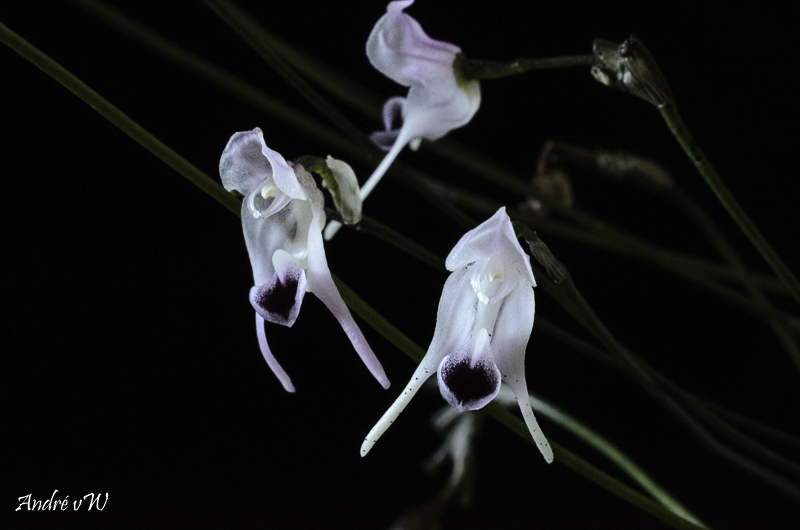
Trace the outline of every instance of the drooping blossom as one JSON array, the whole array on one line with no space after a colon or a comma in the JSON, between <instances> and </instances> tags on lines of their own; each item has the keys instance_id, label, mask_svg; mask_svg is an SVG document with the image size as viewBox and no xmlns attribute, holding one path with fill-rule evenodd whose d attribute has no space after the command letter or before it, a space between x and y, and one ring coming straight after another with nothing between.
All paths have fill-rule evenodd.
<instances>
[{"instance_id":1,"label":"drooping blossom","mask_svg":"<svg viewBox=\"0 0 800 530\"><path fill-rule=\"evenodd\" d=\"M254 277L254 285L250 291L250 301L256 312L256 330L261 351L267 363L287 391L294 392L294 386L271 352L267 342L264 327L265 321L292 327L297 318L306 291L314 293L337 319L364 363L384 388L390 386L383 369L354 320L336 288L327 264L321 231L325 222L324 199L313 178L300 164L287 163L281 155L267 147L260 128L251 131L235 133L230 139L221 157L220 173L224 187L229 191L236 190L244 195L241 216L245 239ZM329 158L327 164L332 172L353 172L345 163Z\"/></svg>"},{"instance_id":2,"label":"drooping blossom","mask_svg":"<svg viewBox=\"0 0 800 530\"><path fill-rule=\"evenodd\" d=\"M452 130L468 123L478 109L481 97L478 80L466 80L459 74L456 60L462 49L452 44L431 39L417 21L403 12L415 0L399 0L389 3L386 14L378 21L368 39L367 54L372 65L383 74L409 89L407 97L393 97L386 102L383 108L384 131L373 133L370 138L388 153L361 189L361 199L366 198L388 169L405 145L410 144L412 149L417 149L422 139L437 140ZM325 238L329 240L341 225L333 221L325 231Z\"/></svg>"},{"instance_id":3,"label":"drooping blossom","mask_svg":"<svg viewBox=\"0 0 800 530\"><path fill-rule=\"evenodd\" d=\"M514 393L533 439L548 462L553 460L552 450L537 423L529 403L524 364L526 348L533 326L535 306L533 289L535 282L528 257L519 244L505 208L501 208L494 216L463 236L446 259L446 268L452 272L445 283L439 305L434 336L425 356L402 393L369 433L361 447L363 457L398 416L426 380L436 372L441 394L450 405L461 411L481 409L496 396L502 383L506 383Z\"/></svg>"}]
</instances>

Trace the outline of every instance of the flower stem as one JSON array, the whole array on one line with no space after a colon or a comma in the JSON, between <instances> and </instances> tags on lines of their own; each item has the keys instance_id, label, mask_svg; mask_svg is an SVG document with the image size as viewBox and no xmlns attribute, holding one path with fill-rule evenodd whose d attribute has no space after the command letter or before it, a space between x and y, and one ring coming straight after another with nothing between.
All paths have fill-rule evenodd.
<instances>
[{"instance_id":1,"label":"flower stem","mask_svg":"<svg viewBox=\"0 0 800 530\"><path fill-rule=\"evenodd\" d=\"M648 498L616 479L596 468L580 457L556 443L550 438L550 443L556 455L556 460L607 490L675 528L699 528L697 525ZM334 275L334 281L343 299L351 309L388 340L417 362L422 361L425 351L380 315L351 289ZM524 422L497 403L492 402L483 409L491 416L528 442L533 444L529 431Z\"/></svg>"},{"instance_id":2,"label":"flower stem","mask_svg":"<svg viewBox=\"0 0 800 530\"><path fill-rule=\"evenodd\" d=\"M574 417L531 394L529 396L532 408L580 438L617 465L653 497L673 512L701 527L706 527L700 520L652 479L648 474L629 457L609 441Z\"/></svg>"},{"instance_id":3,"label":"flower stem","mask_svg":"<svg viewBox=\"0 0 800 530\"><path fill-rule=\"evenodd\" d=\"M630 370L630 373L642 388L691 432L695 437L706 445L712 452L796 500L800 500L800 487L780 476L756 462L724 445L711 434L705 427L671 396L667 394L659 383L658 378L653 376L632 352L622 345L599 318L577 288L568 272L562 269L567 279L556 284L539 269L531 264L536 277L540 278L539 284L581 322L588 325L587 330L591 333ZM523 226L524 238L529 244L539 242L538 235Z\"/></svg>"},{"instance_id":4,"label":"flower stem","mask_svg":"<svg viewBox=\"0 0 800 530\"><path fill-rule=\"evenodd\" d=\"M566 163L576 165L611 175L618 179L633 182L657 195L667 198L698 226L718 253L727 263L735 278L749 294L755 305L771 310L772 306L753 277L748 272L743 261L726 237L713 220L693 198L674 183L674 179L662 168L653 161L628 153L617 152L613 153L595 149L589 149L560 142L548 142L541 160L546 164L550 161L555 161L559 165ZM769 324L799 370L800 368L800 349L792 333L781 319L772 319Z\"/></svg>"},{"instance_id":5,"label":"flower stem","mask_svg":"<svg viewBox=\"0 0 800 530\"><path fill-rule=\"evenodd\" d=\"M698 146L682 119L674 103L669 103L659 110L671 131L714 193L735 221L768 263L799 304L800 302L800 283L753 223L724 184L714 168Z\"/></svg>"},{"instance_id":6,"label":"flower stem","mask_svg":"<svg viewBox=\"0 0 800 530\"><path fill-rule=\"evenodd\" d=\"M241 207L241 202L195 166L172 150L68 71L0 22L0 40L61 84L137 142L224 206L238 215Z\"/></svg>"},{"instance_id":7,"label":"flower stem","mask_svg":"<svg viewBox=\"0 0 800 530\"><path fill-rule=\"evenodd\" d=\"M463 58L459 63L462 75L469 79L496 79L524 73L534 70L552 69L582 66L591 66L596 62L596 58L592 54L582 55L542 58L518 58L511 61L477 60Z\"/></svg>"},{"instance_id":8,"label":"flower stem","mask_svg":"<svg viewBox=\"0 0 800 530\"><path fill-rule=\"evenodd\" d=\"M286 63L273 47L269 38L264 35L263 28L253 19L232 2L228 0L203 0L207 5L244 40L286 80L291 86L338 128L359 146L366 154L370 154L374 151L365 134L345 117L315 90L297 73Z\"/></svg>"}]
</instances>

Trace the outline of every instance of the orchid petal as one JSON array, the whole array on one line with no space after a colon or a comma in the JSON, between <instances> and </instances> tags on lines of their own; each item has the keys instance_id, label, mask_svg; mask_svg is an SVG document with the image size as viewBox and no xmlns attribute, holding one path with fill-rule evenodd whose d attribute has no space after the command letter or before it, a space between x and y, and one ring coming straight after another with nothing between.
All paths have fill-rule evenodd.
<instances>
[{"instance_id":1,"label":"orchid petal","mask_svg":"<svg viewBox=\"0 0 800 530\"><path fill-rule=\"evenodd\" d=\"M519 287L506 297L497 319L492 340L496 363L502 375L502 379L512 390L519 404L525 422L537 446L548 464L553 461L552 449L537 422L529 402L524 363L527 346L534 320L535 302L533 290L521 281Z\"/></svg>"},{"instance_id":2,"label":"orchid petal","mask_svg":"<svg viewBox=\"0 0 800 530\"><path fill-rule=\"evenodd\" d=\"M387 100L382 109L382 114L384 126L386 131L390 131L399 130L403 123L405 116L405 108L406 98L397 96Z\"/></svg>"},{"instance_id":3,"label":"orchid petal","mask_svg":"<svg viewBox=\"0 0 800 530\"><path fill-rule=\"evenodd\" d=\"M451 271L457 268L476 261L483 257L496 255L501 256L506 269L511 268L510 272L514 271L524 276L531 286L536 285L530 265L530 260L520 245L504 207L501 207L490 219L465 234L452 250L446 259L446 268Z\"/></svg>"},{"instance_id":4,"label":"orchid petal","mask_svg":"<svg viewBox=\"0 0 800 530\"><path fill-rule=\"evenodd\" d=\"M263 135L259 127L251 131L237 132L231 137L222 154L219 167L222 183L226 190L230 191L235 190L246 195L261 182L272 176L272 167L262 154Z\"/></svg>"},{"instance_id":5,"label":"orchid petal","mask_svg":"<svg viewBox=\"0 0 800 530\"><path fill-rule=\"evenodd\" d=\"M457 46L432 39L424 32L417 21L404 13L403 9L413 4L413 0L392 1L388 6L386 14L377 22L368 39L367 46L367 55L373 66L383 74L404 86L409 86L414 82L439 76L448 69L452 72L452 63L455 55L461 51Z\"/></svg>"},{"instance_id":6,"label":"orchid petal","mask_svg":"<svg viewBox=\"0 0 800 530\"><path fill-rule=\"evenodd\" d=\"M433 339L426 354L414 373L405 389L371 430L361 446L361 456L365 456L378 440L404 409L425 381L436 372L442 360L450 353L466 347L475 317L475 303L477 299L469 286L469 275L466 268L450 275L445 284L438 308L437 321Z\"/></svg>"},{"instance_id":7,"label":"orchid petal","mask_svg":"<svg viewBox=\"0 0 800 530\"><path fill-rule=\"evenodd\" d=\"M372 374L384 388L388 388L390 384L380 363L362 333L340 295L334 283L327 263L319 219L323 212L321 208L314 208L314 219L311 224L308 235L308 278L309 290L315 294L331 312L339 322L359 356Z\"/></svg>"},{"instance_id":8,"label":"orchid petal","mask_svg":"<svg viewBox=\"0 0 800 530\"><path fill-rule=\"evenodd\" d=\"M399 130L389 130L385 131L375 131L369 135L369 140L380 149L386 152L388 152L395 143L399 135Z\"/></svg>"},{"instance_id":9,"label":"orchid petal","mask_svg":"<svg viewBox=\"0 0 800 530\"><path fill-rule=\"evenodd\" d=\"M280 249L273 254L273 264L276 271L270 283L252 287L250 294L250 301L256 311L267 321L289 327L293 325L298 315L307 286L306 274L303 268L286 252Z\"/></svg>"},{"instance_id":10,"label":"orchid petal","mask_svg":"<svg viewBox=\"0 0 800 530\"><path fill-rule=\"evenodd\" d=\"M478 332L477 340L469 344L469 349L456 352L446 356L441 362L437 370L439 387L442 395L449 404L461 412L480 409L490 402L496 395L500 388L501 380L501 374L494 362L489 334L485 328L481 328Z\"/></svg>"},{"instance_id":11,"label":"orchid petal","mask_svg":"<svg viewBox=\"0 0 800 530\"><path fill-rule=\"evenodd\" d=\"M289 377L274 357L268 345L264 329L264 319L256 312L256 326L257 336L261 352L269 367L281 383L286 391L295 393L295 389Z\"/></svg>"},{"instance_id":12,"label":"orchid petal","mask_svg":"<svg viewBox=\"0 0 800 530\"><path fill-rule=\"evenodd\" d=\"M237 190L245 196L263 181L271 177L278 189L292 198L299 199L306 199L303 190L297 181L293 170L281 155L266 146L261 129L257 127L251 131L234 133L222 154L219 167L223 185L228 191Z\"/></svg>"}]
</instances>

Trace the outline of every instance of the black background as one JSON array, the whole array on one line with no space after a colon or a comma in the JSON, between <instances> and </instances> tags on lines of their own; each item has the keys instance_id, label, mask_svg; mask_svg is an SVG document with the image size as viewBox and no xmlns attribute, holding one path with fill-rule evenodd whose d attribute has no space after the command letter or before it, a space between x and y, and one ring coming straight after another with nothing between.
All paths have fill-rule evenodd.
<instances>
[{"instance_id":1,"label":"black background","mask_svg":"<svg viewBox=\"0 0 800 530\"><path fill-rule=\"evenodd\" d=\"M444 402L435 394L421 393L365 459L357 453L362 439L406 383L414 364L359 319L363 330L394 385L386 392L369 376L326 308L310 295L294 328L267 327L270 345L298 389L294 396L283 391L258 351L247 293L252 280L239 220L17 54L3 46L0 50L0 118L3 196L3 440L3 494L0 510L18 528L114 527L386 528L405 511L428 501L447 476L427 477L419 464L439 446L427 418ZM568 3L421 0L408 10L432 37L458 44L469 57L495 59L589 53L593 37L620 41L633 32L649 46L670 83L685 120L727 184L789 266L799 272L798 229L796 18L751 2L714 10L704 3ZM765 324L655 267L541 233L600 316L621 341L688 390L797 435L798 372ZM207 174L217 179L218 158L232 133L261 126L269 146L286 156L338 154L167 62L66 2L10 2L0 6L0 20L34 44ZM527 358L530 390L563 407L615 442L709 525L716 528L791 527L798 522L797 504L713 455L629 380L568 349L534 328ZM449 135L526 177L545 139L554 138L586 146L630 150L658 160L712 214L755 270L768 270L692 168L652 105L601 86L582 67L482 83L482 107L469 125ZM547 466L533 448L490 420L479 439L476 495L470 509L452 508L442 522L444 528L659 528L662 524L557 463ZM425 348L431 339L444 276L368 236L344 229L327 250L330 267L383 315ZM371 68L364 53L365 40L386 4L303 1L240 3L280 36L387 97L406 92ZM200 2L112 3L137 20L321 121L317 113ZM716 257L694 225L664 201L590 172L572 172L577 206L667 248ZM388 178L366 203L364 211L446 256L463 231L407 189ZM47 500L55 489L72 500L91 492L110 493L105 511L49 514L13 511L24 494ZM401 154L401 161L514 206L519 200L422 151ZM616 476L622 475L584 444L542 418L546 434ZM539 289L536 314L578 330ZM378 125L342 107L366 133ZM363 183L372 167L353 164Z\"/></svg>"}]
</instances>

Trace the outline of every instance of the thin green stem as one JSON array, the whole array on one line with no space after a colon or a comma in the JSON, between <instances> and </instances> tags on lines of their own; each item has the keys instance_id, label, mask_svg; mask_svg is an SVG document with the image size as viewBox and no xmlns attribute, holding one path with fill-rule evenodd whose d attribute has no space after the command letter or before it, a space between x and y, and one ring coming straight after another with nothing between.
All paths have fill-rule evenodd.
<instances>
[{"instance_id":1,"label":"thin green stem","mask_svg":"<svg viewBox=\"0 0 800 530\"><path fill-rule=\"evenodd\" d=\"M362 131L353 124L328 102L285 62L272 46L270 39L265 37L263 28L253 19L232 2L228 0L202 0L266 61L302 96L369 155L373 153L374 149Z\"/></svg>"},{"instance_id":2,"label":"thin green stem","mask_svg":"<svg viewBox=\"0 0 800 530\"><path fill-rule=\"evenodd\" d=\"M660 196L667 198L698 226L709 241L728 265L737 280L749 294L756 304L769 311L772 307L767 297L762 293L760 288L749 274L742 260L717 225L692 197L675 185L674 180L666 171L653 161L628 153L617 152L613 153L595 149L589 149L561 142L548 142L546 156L541 157L546 161L553 160L560 165L567 163L605 173L626 181L632 181ZM794 337L780 318L767 322L796 365L800 370L800 350Z\"/></svg>"},{"instance_id":3,"label":"thin green stem","mask_svg":"<svg viewBox=\"0 0 800 530\"><path fill-rule=\"evenodd\" d=\"M800 501L800 488L766 468L722 444L710 433L674 399L662 391L655 378L646 370L635 356L617 340L594 312L591 307L578 290L568 272L564 269L566 280L556 285L539 268L532 265L536 277L540 278L539 284L557 301L563 301L562 305L577 309L583 321L590 323L588 330L611 352L630 369L631 374L644 390L710 449L721 457L794 499ZM531 230L523 236L529 243L539 239Z\"/></svg>"},{"instance_id":4,"label":"thin green stem","mask_svg":"<svg viewBox=\"0 0 800 530\"><path fill-rule=\"evenodd\" d=\"M440 272L444 273L448 272L444 265L444 259L403 235L374 219L363 215L360 223L353 225L343 225L378 238L390 244L396 248L414 257ZM334 220L342 222L341 215L336 211L326 207L325 212L329 220Z\"/></svg>"},{"instance_id":5,"label":"thin green stem","mask_svg":"<svg viewBox=\"0 0 800 530\"><path fill-rule=\"evenodd\" d=\"M666 195L683 210L701 229L708 239L727 263L749 295L759 307L768 310L773 309L768 299L757 285L751 281L743 261L722 232L704 210L687 194L677 186ZM797 368L800 370L800 350L794 336L787 327L785 322L780 319L771 319L768 323L773 332L782 344Z\"/></svg>"},{"instance_id":6,"label":"thin green stem","mask_svg":"<svg viewBox=\"0 0 800 530\"><path fill-rule=\"evenodd\" d=\"M795 476L800 477L800 465L778 454L740 432L717 416L723 415L764 435L797 446L800 442L797 438L757 422L702 399L682 389L640 358L634 356L637 363L662 386L685 405L689 407L708 424L717 431L764 461L776 466ZM441 272L447 272L444 266L444 260L404 236L373 220L367 219L368 228L363 231L390 243ZM571 335L541 317L537 321L537 326L547 333L575 349L584 353L609 366L633 376L629 366L602 350ZM570 304L568 309L579 322L588 329L591 323L575 304ZM330 211L331 217L338 217L337 212ZM568 304L569 300L563 299L561 303Z\"/></svg>"},{"instance_id":7,"label":"thin green stem","mask_svg":"<svg viewBox=\"0 0 800 530\"><path fill-rule=\"evenodd\" d=\"M511 218L528 222L537 230L578 242L616 252L655 263L671 273L684 278L717 295L733 305L768 321L777 321L784 325L797 327L800 320L795 316L765 305L757 303L736 291L699 273L698 269L713 273L727 271L726 276L735 279L734 273L713 262L665 250L650 244L633 240L625 242L612 239L605 239L601 236L557 221L547 220L532 221L524 214L516 210L507 210ZM485 215L492 215L503 204L434 180L430 183L432 188L438 195L472 211Z\"/></svg>"},{"instance_id":8,"label":"thin green stem","mask_svg":"<svg viewBox=\"0 0 800 530\"><path fill-rule=\"evenodd\" d=\"M717 197L732 217L791 293L797 302L800 303L800 283L773 248L766 240L724 184L714 168L701 150L684 123L674 102L661 107L660 111L669 128L693 163Z\"/></svg>"},{"instance_id":9,"label":"thin green stem","mask_svg":"<svg viewBox=\"0 0 800 530\"><path fill-rule=\"evenodd\" d=\"M699 526L706 527L700 520L652 479L647 473L622 451L609 441L571 415L531 394L529 397L532 408L584 441L617 465L655 499L673 512L694 523Z\"/></svg>"},{"instance_id":10,"label":"thin green stem","mask_svg":"<svg viewBox=\"0 0 800 530\"><path fill-rule=\"evenodd\" d=\"M702 528L641 494L591 465L585 460L550 439L550 443L553 449L556 462L563 464L616 495L659 519L673 528ZM482 409L499 422L504 425L526 441L533 442L530 438L530 434L523 422L517 418L509 411L496 402L491 402Z\"/></svg>"},{"instance_id":11,"label":"thin green stem","mask_svg":"<svg viewBox=\"0 0 800 530\"><path fill-rule=\"evenodd\" d=\"M651 500L614 478L599 470L567 449L550 439L550 443L553 448L556 460L616 495L656 517L674 528L698 528L699 526ZM379 314L343 282L334 276L334 282L347 305L385 338L394 344L416 362L420 362L424 356L425 351ZM482 409L529 443L534 443L524 422L494 401Z\"/></svg>"},{"instance_id":12,"label":"thin green stem","mask_svg":"<svg viewBox=\"0 0 800 530\"><path fill-rule=\"evenodd\" d=\"M637 356L636 361L655 381L716 431L763 461L777 467L781 470L796 477L800 477L800 465L782 456L745 435L723 420L722 416L767 437L797 447L800 443L798 438L740 415L734 412L696 396L675 384L654 368ZM632 375L629 366L607 352L581 339L575 337L543 318L537 318L537 327L550 336L572 348L616 370Z\"/></svg>"},{"instance_id":13,"label":"thin green stem","mask_svg":"<svg viewBox=\"0 0 800 530\"><path fill-rule=\"evenodd\" d=\"M18 53L65 87L142 146L189 180L199 188L233 212L238 214L242 203L197 168L164 144L65 69L0 22L0 41Z\"/></svg>"},{"instance_id":14,"label":"thin green stem","mask_svg":"<svg viewBox=\"0 0 800 530\"><path fill-rule=\"evenodd\" d=\"M582 66L590 66L596 63L595 55L584 55L543 58L519 58L509 61L462 59L458 64L464 76L469 79L497 79L525 73L530 71L538 70L564 68Z\"/></svg>"},{"instance_id":15,"label":"thin green stem","mask_svg":"<svg viewBox=\"0 0 800 530\"><path fill-rule=\"evenodd\" d=\"M339 134L306 115L291 108L260 90L154 33L116 11L95 0L71 0L110 24L163 56L276 118L285 124L329 146L341 155L373 165L374 160ZM349 104L368 115L380 116L379 100L365 88L312 59L284 41L261 28L277 50L298 69ZM430 150L487 178L493 175L501 186L524 196L528 187L514 175L495 166L492 162L445 138L434 143L426 143ZM401 164L395 164L389 173L412 181L411 186L423 192L422 196L463 227L470 221L447 202L433 200L430 191L437 188L419 172L408 169ZM613 234L602 237L587 234L581 241L631 255L632 249L640 249L635 255L658 263L665 256L671 256L671 252L660 249L663 254L655 253L646 244L630 237L618 244L614 243ZM733 272L710 261L686 256L676 255L688 265L722 278L733 278ZM751 275L752 280L769 289L782 291L784 287L779 281L765 275ZM596 230L605 230L607 225L584 216L583 223Z\"/></svg>"},{"instance_id":16,"label":"thin green stem","mask_svg":"<svg viewBox=\"0 0 800 530\"><path fill-rule=\"evenodd\" d=\"M240 214L240 201L207 176L145 131L128 117L71 74L16 34L0 23L0 40L55 79L142 145L236 215ZM561 462L618 496L676 528L699 528L594 467L567 450L552 443ZM345 302L380 333L418 362L424 355L424 351L412 341L384 319L338 279L333 277ZM529 439L527 428L522 421L501 408L488 412L525 439Z\"/></svg>"},{"instance_id":17,"label":"thin green stem","mask_svg":"<svg viewBox=\"0 0 800 530\"><path fill-rule=\"evenodd\" d=\"M678 388L683 396L691 396L693 403L692 407L702 406L712 411L721 417L759 434L778 442L786 444L796 448L800 448L800 437L795 436L766 425L716 404L694 395L671 383L668 378L646 363L641 358L637 358L639 363L645 367L649 373L675 395L674 390ZM573 349L582 353L612 368L625 372L625 366L612 356L608 352L581 339L576 337L542 317L537 317L536 324L537 328Z\"/></svg>"}]
</instances>

